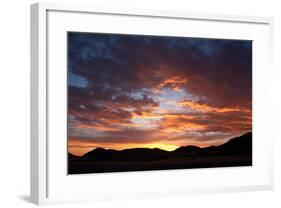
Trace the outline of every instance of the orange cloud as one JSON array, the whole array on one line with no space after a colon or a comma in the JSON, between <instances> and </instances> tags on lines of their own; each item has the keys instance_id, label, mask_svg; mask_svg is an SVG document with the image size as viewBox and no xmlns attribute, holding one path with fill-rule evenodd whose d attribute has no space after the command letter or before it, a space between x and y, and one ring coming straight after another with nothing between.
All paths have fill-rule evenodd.
<instances>
[{"instance_id":1,"label":"orange cloud","mask_svg":"<svg viewBox=\"0 0 281 208\"><path fill-rule=\"evenodd\" d=\"M239 108L228 108L222 107L222 108L211 106L207 104L203 104L188 100L186 100L178 102L179 105L183 107L187 107L197 111L204 112L215 112L219 113L234 112L238 112L242 110Z\"/></svg>"},{"instance_id":2,"label":"orange cloud","mask_svg":"<svg viewBox=\"0 0 281 208\"><path fill-rule=\"evenodd\" d=\"M169 115L165 115L165 118L161 120L160 127L163 132L170 133L188 131L192 131L196 130L197 131L205 129L207 127L203 124L193 122L193 119L195 119L195 116L191 115L179 114L167 114Z\"/></svg>"},{"instance_id":3,"label":"orange cloud","mask_svg":"<svg viewBox=\"0 0 281 208\"><path fill-rule=\"evenodd\" d=\"M159 119L163 117L163 115L155 113L149 112L141 112L140 114L134 113L132 114L132 118L136 118L149 119Z\"/></svg>"},{"instance_id":4,"label":"orange cloud","mask_svg":"<svg viewBox=\"0 0 281 208\"><path fill-rule=\"evenodd\" d=\"M203 130L205 127L205 125L201 124L199 124L183 122L174 123L170 122L164 122L162 125L163 130L162 131L169 133L181 132L186 131L195 131Z\"/></svg>"},{"instance_id":5,"label":"orange cloud","mask_svg":"<svg viewBox=\"0 0 281 208\"><path fill-rule=\"evenodd\" d=\"M159 84L157 87L159 89L165 87L169 87L174 90L176 91L180 91L183 86L187 83L187 79L186 78L182 78L178 76L175 77L167 79Z\"/></svg>"},{"instance_id":6,"label":"orange cloud","mask_svg":"<svg viewBox=\"0 0 281 208\"><path fill-rule=\"evenodd\" d=\"M81 123L75 126L82 129L95 129L101 131L120 131L120 129L116 127L110 126L105 126L90 124L81 124Z\"/></svg>"},{"instance_id":7,"label":"orange cloud","mask_svg":"<svg viewBox=\"0 0 281 208\"><path fill-rule=\"evenodd\" d=\"M197 118L193 115L179 114L165 114L164 117L170 119L176 119L180 118L185 119L192 119Z\"/></svg>"}]
</instances>

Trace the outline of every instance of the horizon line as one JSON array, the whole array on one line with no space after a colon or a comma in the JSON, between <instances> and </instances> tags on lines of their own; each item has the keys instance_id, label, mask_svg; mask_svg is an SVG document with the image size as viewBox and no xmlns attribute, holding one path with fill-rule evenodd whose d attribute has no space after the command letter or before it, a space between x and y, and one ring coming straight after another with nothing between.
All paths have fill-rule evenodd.
<instances>
[{"instance_id":1,"label":"horizon line","mask_svg":"<svg viewBox=\"0 0 281 208\"><path fill-rule=\"evenodd\" d=\"M217 147L227 143L228 142L233 139L238 138L242 136L253 132L251 131L249 132L244 133L239 136L228 139L226 142L219 145L211 145L203 147L195 146L197 145L192 145L178 146L176 149L172 150L167 150L155 147L154 148L144 147L127 148L123 149L114 149L110 148L96 147L80 156L78 155L76 155L68 151L67 152L67 153L77 157L82 157L86 154L97 149L112 150L117 151L121 152L120 151L132 149L157 149L168 152L172 152L182 147L191 147L189 146L197 147L201 149L211 147Z\"/></svg>"}]
</instances>

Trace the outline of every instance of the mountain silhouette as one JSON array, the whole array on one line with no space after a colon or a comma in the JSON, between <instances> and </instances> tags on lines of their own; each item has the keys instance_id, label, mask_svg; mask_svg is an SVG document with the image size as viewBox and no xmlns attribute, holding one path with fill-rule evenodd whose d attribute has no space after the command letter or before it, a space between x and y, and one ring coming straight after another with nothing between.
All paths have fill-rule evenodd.
<instances>
[{"instance_id":1,"label":"mountain silhouette","mask_svg":"<svg viewBox=\"0 0 281 208\"><path fill-rule=\"evenodd\" d=\"M152 149L146 148L138 148L126 149L118 151L118 150L99 148L97 148L87 153L82 156L83 159L93 160L100 161L124 161L139 161L152 160L161 159L167 157L168 153L167 151L156 148Z\"/></svg>"},{"instance_id":2,"label":"mountain silhouette","mask_svg":"<svg viewBox=\"0 0 281 208\"><path fill-rule=\"evenodd\" d=\"M250 132L238 137L231 139L227 142L219 146L215 146L207 147L203 149L203 152L208 155L242 155L246 154L251 155L252 153L252 133Z\"/></svg>"},{"instance_id":3,"label":"mountain silhouette","mask_svg":"<svg viewBox=\"0 0 281 208\"><path fill-rule=\"evenodd\" d=\"M68 153L68 156L69 160L77 160L81 159L81 157L74 155L70 153Z\"/></svg>"},{"instance_id":4,"label":"mountain silhouette","mask_svg":"<svg viewBox=\"0 0 281 208\"><path fill-rule=\"evenodd\" d=\"M243 135L242 136L231 139L227 142L221 145L220 146L220 147L225 149L229 149L233 148L241 150L247 150L252 147L252 134L251 132Z\"/></svg>"},{"instance_id":5,"label":"mountain silhouette","mask_svg":"<svg viewBox=\"0 0 281 208\"><path fill-rule=\"evenodd\" d=\"M201 152L203 150L199 147L191 145L187 146L180 147L173 151L173 153L175 156L182 157L194 157L198 156Z\"/></svg>"},{"instance_id":6,"label":"mountain silhouette","mask_svg":"<svg viewBox=\"0 0 281 208\"><path fill-rule=\"evenodd\" d=\"M78 159L100 161L142 161L157 160L171 158L189 157L194 158L201 156L231 155L235 155L252 154L252 133L250 132L238 137L231 139L227 142L221 145L217 146L211 146L203 148L196 146L191 145L185 146L180 147L173 151L167 151L156 148L152 149L148 148L136 148L120 150L106 149L98 147L80 157L73 155L69 153L69 160L76 160Z\"/></svg>"},{"instance_id":7,"label":"mountain silhouette","mask_svg":"<svg viewBox=\"0 0 281 208\"><path fill-rule=\"evenodd\" d=\"M80 157L69 153L68 156L68 173L71 174L96 173L132 171L157 170L179 169L198 168L224 167L247 166L252 165L252 133L246 133L244 135L231 139L225 143L217 146L211 146L202 148L190 145L180 147L172 151L167 151L156 148L152 149L148 148L136 148L120 150L96 148Z\"/></svg>"}]
</instances>

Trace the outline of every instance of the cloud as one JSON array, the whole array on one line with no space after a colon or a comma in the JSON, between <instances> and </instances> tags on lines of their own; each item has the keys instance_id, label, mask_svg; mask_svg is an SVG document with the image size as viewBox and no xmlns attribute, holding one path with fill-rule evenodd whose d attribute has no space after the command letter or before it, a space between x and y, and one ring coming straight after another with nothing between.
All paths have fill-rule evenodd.
<instances>
[{"instance_id":1,"label":"cloud","mask_svg":"<svg viewBox=\"0 0 281 208\"><path fill-rule=\"evenodd\" d=\"M177 104L184 107L189 108L196 111L203 112L211 112L220 113L235 112L239 112L243 110L238 107L231 107L233 108L227 107L219 107L213 106L203 102L197 102L190 100L181 100L183 101L179 101ZM248 111L247 109L246 111Z\"/></svg>"},{"instance_id":2,"label":"cloud","mask_svg":"<svg viewBox=\"0 0 281 208\"><path fill-rule=\"evenodd\" d=\"M119 89L123 92L130 92L153 88L160 85L180 83L185 84L181 81L188 80L188 84L184 85L186 90L201 97L208 97L210 102L230 105L248 101L251 96L251 56L251 41L221 40L212 39L176 38L172 38L144 36L108 35L96 34L70 33L69 36L69 63L72 72L88 80L90 87L94 89L98 87L99 90L109 88L112 90ZM178 82L170 82L174 77L181 78Z\"/></svg>"},{"instance_id":3,"label":"cloud","mask_svg":"<svg viewBox=\"0 0 281 208\"><path fill-rule=\"evenodd\" d=\"M227 138L227 136L252 130L252 42L240 40L227 40L195 38L169 37L85 33L68 32L68 68L70 76L68 90L69 130L69 137L87 141L103 143L142 143L170 141L171 138L182 138L177 141L193 141L208 142ZM192 132L201 133L200 137L188 134ZM207 132L218 132L212 138Z\"/></svg>"}]
</instances>

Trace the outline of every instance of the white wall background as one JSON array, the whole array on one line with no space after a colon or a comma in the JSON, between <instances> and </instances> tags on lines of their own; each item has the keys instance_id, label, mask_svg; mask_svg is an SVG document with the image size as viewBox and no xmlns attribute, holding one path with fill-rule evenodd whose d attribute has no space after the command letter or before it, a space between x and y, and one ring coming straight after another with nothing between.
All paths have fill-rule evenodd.
<instances>
[{"instance_id":1,"label":"white wall background","mask_svg":"<svg viewBox=\"0 0 281 208\"><path fill-rule=\"evenodd\" d=\"M0 26L1 30L0 37L0 61L1 65L0 72L0 207L17 207L22 208L35 206L29 203L29 112L30 114L29 105L29 46L30 42L29 37L29 5L36 1L24 0L9 0L1 2L0 16ZM197 195L182 197L174 197L150 199L106 202L101 202L94 204L56 205L53 207L120 207L129 208L134 207L138 208L143 207L214 207L218 208L247 207L270 207L272 208L281 206L281 181L279 176L281 175L281 130L281 111L279 106L281 106L281 72L280 74L281 66L280 58L281 46L281 7L278 0L228 0L165 0L84 0L76 1L72 0L66 1L57 0L56 2L65 2L92 4L102 6L148 9L177 10L184 10L194 12L201 12L257 16L270 16L275 18L274 39L274 51L275 55L274 68L274 76L272 93L275 103L275 123L272 124L275 137L275 187L274 191L222 194Z\"/></svg>"}]
</instances>

